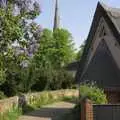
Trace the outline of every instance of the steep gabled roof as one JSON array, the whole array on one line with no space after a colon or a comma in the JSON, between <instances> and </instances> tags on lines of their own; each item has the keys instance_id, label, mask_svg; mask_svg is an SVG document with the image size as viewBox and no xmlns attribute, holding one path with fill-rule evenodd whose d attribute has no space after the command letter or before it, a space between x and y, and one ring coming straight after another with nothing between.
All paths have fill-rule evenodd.
<instances>
[{"instance_id":1,"label":"steep gabled roof","mask_svg":"<svg viewBox=\"0 0 120 120\"><path fill-rule=\"evenodd\" d=\"M102 3L101 4L101 5L107 13L107 14L110 18L111 20L114 24L118 32L120 33L120 8L115 8L109 7Z\"/></svg>"},{"instance_id":2,"label":"steep gabled roof","mask_svg":"<svg viewBox=\"0 0 120 120\"><path fill-rule=\"evenodd\" d=\"M90 30L85 46L81 60L80 59L78 70L76 75L76 79L78 82L80 78L85 65L86 60L88 53L89 50L93 39L98 26L98 24L100 20L101 17L105 17L104 18L111 30L113 34L117 40L120 45L120 9L116 8L109 7L102 3L98 2L98 3L95 14L93 20Z\"/></svg>"}]
</instances>

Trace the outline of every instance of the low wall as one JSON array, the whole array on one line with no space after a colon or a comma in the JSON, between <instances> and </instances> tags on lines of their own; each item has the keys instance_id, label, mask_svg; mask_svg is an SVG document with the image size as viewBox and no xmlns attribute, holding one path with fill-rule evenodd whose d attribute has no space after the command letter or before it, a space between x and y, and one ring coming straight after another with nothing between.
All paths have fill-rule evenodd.
<instances>
[{"instance_id":1,"label":"low wall","mask_svg":"<svg viewBox=\"0 0 120 120\"><path fill-rule=\"evenodd\" d=\"M39 92L33 93L29 93L24 95L27 102L28 103L30 99L30 98L35 97L36 97L36 98L41 96L41 94L45 94L46 92L50 93L56 98L66 96L70 97L68 96L78 96L79 94L78 90L68 89L67 90L63 90L51 91ZM13 105L18 105L18 101L19 97L18 96L14 96L16 97L12 97L7 99L0 100L0 113L2 113L12 108Z\"/></svg>"},{"instance_id":2,"label":"low wall","mask_svg":"<svg viewBox=\"0 0 120 120\"><path fill-rule=\"evenodd\" d=\"M12 108L13 105L18 105L18 97L17 96L13 97L10 97L12 98L0 100L0 113L2 113Z\"/></svg>"}]
</instances>

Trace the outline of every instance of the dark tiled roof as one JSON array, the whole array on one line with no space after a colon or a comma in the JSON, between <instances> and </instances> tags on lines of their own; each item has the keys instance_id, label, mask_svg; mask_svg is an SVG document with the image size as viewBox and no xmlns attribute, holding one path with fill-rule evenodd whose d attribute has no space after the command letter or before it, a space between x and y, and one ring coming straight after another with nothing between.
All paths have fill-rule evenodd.
<instances>
[{"instance_id":1,"label":"dark tiled roof","mask_svg":"<svg viewBox=\"0 0 120 120\"><path fill-rule=\"evenodd\" d=\"M101 4L101 5L106 11L108 15L114 24L119 33L120 33L120 8L113 8L106 5L102 3Z\"/></svg>"},{"instance_id":2,"label":"dark tiled roof","mask_svg":"<svg viewBox=\"0 0 120 120\"><path fill-rule=\"evenodd\" d=\"M104 4L99 2L97 6L97 7L93 20L87 40L85 46L83 53L83 54L79 63L78 69L76 75L76 80L79 81L81 77L82 72L85 66L85 64L88 53L89 50L93 39L96 31L97 29L98 24L101 17L104 17L105 20L109 26L113 34L116 38L119 44L120 44L120 10L119 8L115 8L109 7Z\"/></svg>"}]
</instances>

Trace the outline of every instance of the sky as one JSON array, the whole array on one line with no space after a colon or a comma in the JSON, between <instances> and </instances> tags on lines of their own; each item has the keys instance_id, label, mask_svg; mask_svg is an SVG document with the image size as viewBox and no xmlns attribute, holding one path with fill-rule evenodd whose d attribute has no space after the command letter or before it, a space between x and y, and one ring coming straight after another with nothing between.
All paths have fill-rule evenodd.
<instances>
[{"instance_id":1,"label":"sky","mask_svg":"<svg viewBox=\"0 0 120 120\"><path fill-rule=\"evenodd\" d=\"M59 0L59 8L60 20L60 24L61 28L65 28L66 29L72 34L76 49L77 47L77 50L80 46L87 38L90 28L93 18L93 16L95 12L98 1L99 0ZM42 11L40 15L40 16L37 17L36 22L42 26L42 28L47 28L52 30L53 29L54 15L55 4L55 0L40 0L41 10ZM101 0L101 2L102 2L108 5L108 6L120 8L120 0Z\"/></svg>"}]
</instances>

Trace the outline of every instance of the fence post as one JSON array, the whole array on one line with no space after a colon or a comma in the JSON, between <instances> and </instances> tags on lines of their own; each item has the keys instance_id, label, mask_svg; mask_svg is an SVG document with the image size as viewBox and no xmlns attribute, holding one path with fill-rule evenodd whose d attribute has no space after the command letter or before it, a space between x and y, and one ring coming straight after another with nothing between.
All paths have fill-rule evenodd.
<instances>
[{"instance_id":1,"label":"fence post","mask_svg":"<svg viewBox=\"0 0 120 120\"><path fill-rule=\"evenodd\" d=\"M88 99L85 99L81 101L81 120L93 120L93 106L92 102Z\"/></svg>"}]
</instances>

